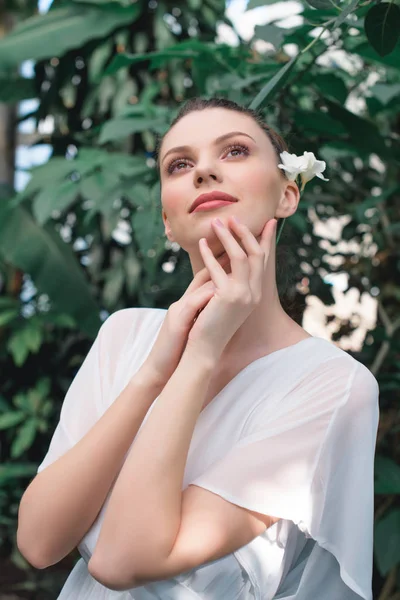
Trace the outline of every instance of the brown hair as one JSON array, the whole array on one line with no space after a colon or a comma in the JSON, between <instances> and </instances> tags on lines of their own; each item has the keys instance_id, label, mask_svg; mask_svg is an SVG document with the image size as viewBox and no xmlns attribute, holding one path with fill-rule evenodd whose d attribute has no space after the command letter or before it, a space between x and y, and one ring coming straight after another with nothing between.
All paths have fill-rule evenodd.
<instances>
[{"instance_id":1,"label":"brown hair","mask_svg":"<svg viewBox=\"0 0 400 600\"><path fill-rule=\"evenodd\" d=\"M192 112L202 110L209 108L222 108L246 114L253 118L255 121L267 135L275 151L277 164L281 163L280 154L284 151L289 151L289 147L281 135L266 123L262 115L259 111L246 107L226 98L214 97L209 99L205 99L200 97L193 97L181 106L178 113L170 124L168 129L163 136L157 135L156 149L155 152L158 171L160 171L160 151L165 136L172 127L185 116ZM282 234L278 245L276 249L276 270L277 286L281 303L283 307L292 318L296 320L296 316L293 311L294 307L289 295L297 271L297 267L294 263L294 256L289 246L284 244L282 238L286 237L282 230ZM278 169L282 177L287 180L286 170ZM281 219L278 219L277 229L279 230Z\"/></svg>"},{"instance_id":2,"label":"brown hair","mask_svg":"<svg viewBox=\"0 0 400 600\"><path fill-rule=\"evenodd\" d=\"M246 114L253 118L257 123L261 127L268 137L275 151L276 155L277 165L281 162L280 154L284 151L289 149L287 144L283 137L267 124L264 120L261 113L253 109L248 108L228 99L215 97L215 98L206 99L199 97L195 97L188 100L180 109L178 113L171 123L167 132L162 136L157 138L156 152L157 168L160 170L159 155L164 137L173 126L185 116L192 112L202 110L209 108L222 108ZM279 171L286 180L286 171L279 169Z\"/></svg>"}]
</instances>

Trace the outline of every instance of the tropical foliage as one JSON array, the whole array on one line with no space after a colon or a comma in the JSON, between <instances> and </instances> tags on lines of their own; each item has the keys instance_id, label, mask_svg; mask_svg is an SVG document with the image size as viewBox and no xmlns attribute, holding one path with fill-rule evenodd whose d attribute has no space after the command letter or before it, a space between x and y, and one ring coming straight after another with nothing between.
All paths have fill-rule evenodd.
<instances>
[{"instance_id":1,"label":"tropical foliage","mask_svg":"<svg viewBox=\"0 0 400 600\"><path fill-rule=\"evenodd\" d=\"M19 193L0 180L0 369L3 374L0 384L0 545L12 564L27 572L22 584L7 583L7 590L22 594L36 585L40 598L54 598L63 581L39 579L15 547L18 502L47 450L65 394L105 316L127 306L167 307L184 292L192 275L186 254L164 237L160 206L160 189L154 154L157 134L164 133L182 101L193 96L223 96L261 110L269 123L285 136L293 153L300 154L306 149L327 162L328 184L320 185L316 177L308 183L297 213L286 222L284 240L291 244L299 268L291 293L302 317L308 295L316 296L326 307L335 304L327 274L346 273L349 287L364 297L375 298L378 318L355 357L367 365L379 381L381 414L375 465L375 494L374 595L381 600L400 598L400 506L399 404L400 373L399 201L400 123L400 7L396 2L312 0L301 2L301 23L286 29L277 20L256 27L253 39L245 42L236 31L237 45L215 42L218 24L233 29L222 0L189 0L185 6L170 0L55 0L46 14L39 14L35 3L6 0L4 18L12 16L13 28L0 39L0 101L11 105L27 98L38 98L37 109L19 118L15 126L31 118L37 124L33 145L51 144L52 153L47 163L32 169L28 185ZM349 319L334 318L333 340L339 343L359 326L358 316ZM342 220L340 239L317 235L316 222L330 223L334 217ZM33 79L21 75L21 64L28 59L35 60ZM247 10L273 4L275 0L250 0ZM43 121L52 123L52 133L44 133ZM64 579L72 566L65 561Z\"/></svg>"}]
</instances>

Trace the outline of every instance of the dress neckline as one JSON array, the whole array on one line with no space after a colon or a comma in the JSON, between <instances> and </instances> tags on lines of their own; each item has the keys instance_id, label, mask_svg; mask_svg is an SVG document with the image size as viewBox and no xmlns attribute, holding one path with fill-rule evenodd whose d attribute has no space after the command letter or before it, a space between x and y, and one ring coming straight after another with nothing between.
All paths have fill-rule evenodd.
<instances>
[{"instance_id":1,"label":"dress neckline","mask_svg":"<svg viewBox=\"0 0 400 600\"><path fill-rule=\"evenodd\" d=\"M214 404L216 399L224 393L228 387L229 387L235 382L243 375L254 367L264 363L269 359L276 356L278 354L299 346L316 339L324 339L317 336L311 336L300 340L300 341L260 357L254 360L242 369L227 383L199 413L199 417L205 413L210 406Z\"/></svg>"}]
</instances>

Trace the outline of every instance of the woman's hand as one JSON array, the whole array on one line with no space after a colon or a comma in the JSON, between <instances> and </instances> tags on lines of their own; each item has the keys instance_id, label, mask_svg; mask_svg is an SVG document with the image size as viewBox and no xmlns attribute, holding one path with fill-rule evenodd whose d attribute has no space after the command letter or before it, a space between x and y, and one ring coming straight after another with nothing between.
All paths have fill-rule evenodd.
<instances>
[{"instance_id":1,"label":"woman's hand","mask_svg":"<svg viewBox=\"0 0 400 600\"><path fill-rule=\"evenodd\" d=\"M217 361L228 342L254 309L261 302L263 280L271 248L276 238L276 219L272 219L267 222L261 234L259 243L245 224L237 224L232 217L228 223L241 242L244 250L235 239L227 227L218 225L212 221L215 232L224 246L230 259L231 267L231 273L227 274L218 263L214 256L205 239L199 241L200 251L206 266L210 273L215 290L204 309L199 315L189 334L187 347L194 348L201 353Z\"/></svg>"},{"instance_id":2,"label":"woman's hand","mask_svg":"<svg viewBox=\"0 0 400 600\"><path fill-rule=\"evenodd\" d=\"M170 305L156 340L149 354L141 368L141 372L159 387L164 387L178 365L185 349L189 333L197 316L209 301L214 293L215 287L210 277L209 269L205 267L197 273L180 299ZM230 261L228 253L224 253L215 261L223 272L223 267L228 266Z\"/></svg>"}]
</instances>

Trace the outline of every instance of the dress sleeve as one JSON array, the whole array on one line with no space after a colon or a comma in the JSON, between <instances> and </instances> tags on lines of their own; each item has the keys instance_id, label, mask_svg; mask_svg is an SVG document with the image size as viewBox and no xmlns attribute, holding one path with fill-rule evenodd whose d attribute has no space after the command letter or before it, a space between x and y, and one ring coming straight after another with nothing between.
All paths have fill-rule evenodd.
<instances>
[{"instance_id":1,"label":"dress sleeve","mask_svg":"<svg viewBox=\"0 0 400 600\"><path fill-rule=\"evenodd\" d=\"M52 436L48 450L37 471L39 473L63 455L79 441L91 428L104 412L107 406L117 365L118 357L124 342L127 337L127 331L136 325L137 308L130 308L117 311L111 315L103 322L89 351L74 378L66 394L61 408L59 421Z\"/></svg>"},{"instance_id":2,"label":"dress sleeve","mask_svg":"<svg viewBox=\"0 0 400 600\"><path fill-rule=\"evenodd\" d=\"M313 560L304 571L297 591L275 597L302 600L319 597L325 600L344 598L372 600L374 457L379 414L378 400L379 390L376 379L364 365L346 354L327 361L297 384L271 407L269 402L259 402L245 424L243 437L189 484L201 486L231 502L247 509L282 519L291 520L307 538L312 538L332 562L332 554L340 565L334 575L330 566L326 578L319 575L329 562ZM347 590L338 596L327 588ZM329 582L330 577L342 580ZM316 589L317 580L321 588Z\"/></svg>"}]
</instances>

